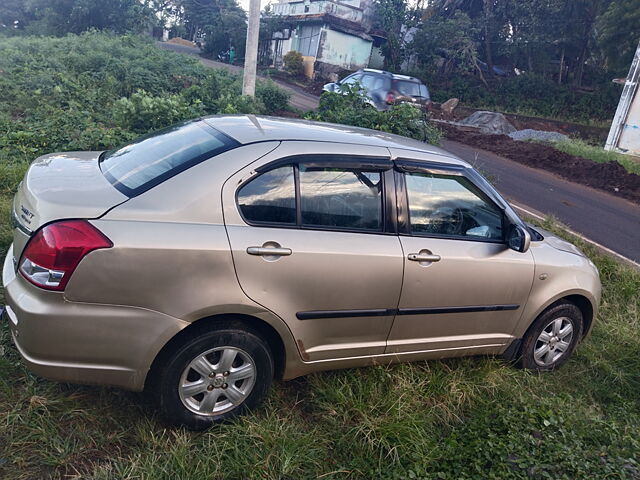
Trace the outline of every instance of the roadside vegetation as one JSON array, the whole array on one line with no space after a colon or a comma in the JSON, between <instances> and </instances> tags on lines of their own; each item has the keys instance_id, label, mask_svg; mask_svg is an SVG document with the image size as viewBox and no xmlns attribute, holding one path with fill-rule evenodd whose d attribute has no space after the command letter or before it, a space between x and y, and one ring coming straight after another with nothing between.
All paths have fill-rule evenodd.
<instances>
[{"instance_id":1,"label":"roadside vegetation","mask_svg":"<svg viewBox=\"0 0 640 480\"><path fill-rule=\"evenodd\" d=\"M626 77L640 34L640 0L609 0L576 2L572 0L531 0L523 2L472 0L437 0L417 3L406 0L375 0L377 26L386 33L387 40L381 48L385 58L385 68L394 72L412 72L428 85L435 100L441 102L456 96L466 106L497 111L566 120L589 124L602 125L612 119L622 88L611 83L612 78Z\"/></svg>"},{"instance_id":2,"label":"roadside vegetation","mask_svg":"<svg viewBox=\"0 0 640 480\"><path fill-rule=\"evenodd\" d=\"M7 325L0 325L0 478L8 480L85 478L98 480L163 479L369 479L373 478L441 480L488 479L639 479L640 439L640 272L614 262L577 239L573 239L599 267L604 287L602 307L593 332L569 363L556 373L540 375L518 370L497 359L481 357L319 373L289 382L276 382L264 407L236 422L196 434L166 425L156 417L154 406L144 396L107 388L61 384L34 377L24 368L10 340ZM287 95L270 83L260 83L256 100L241 97L239 77L200 66L197 60L163 51L135 37L91 33L57 39L25 37L0 40L0 257L11 242L10 200L29 162L39 155L57 150L102 149L182 119L210 113L272 113L287 109ZM324 95L321 108L312 118L375 128L437 142L439 135L411 108L399 107L382 116L351 96ZM561 231L550 219L545 226Z\"/></svg>"},{"instance_id":3,"label":"roadside vegetation","mask_svg":"<svg viewBox=\"0 0 640 480\"><path fill-rule=\"evenodd\" d=\"M436 145L440 143L442 134L440 130L429 122L429 118L423 111L408 104L393 105L388 111L378 111L368 103L359 86L355 84L354 86L344 85L340 88L342 93L324 92L321 96L318 111L309 112L305 115L306 119L335 123L373 129L405 136Z\"/></svg>"},{"instance_id":4,"label":"roadside vegetation","mask_svg":"<svg viewBox=\"0 0 640 480\"><path fill-rule=\"evenodd\" d=\"M640 176L640 158L611 151L604 150L602 146L593 145L578 139L572 139L568 141L556 142L550 145L563 152L579 157L585 158L599 163L610 162L616 162L620 164L630 173L634 173Z\"/></svg>"}]
</instances>

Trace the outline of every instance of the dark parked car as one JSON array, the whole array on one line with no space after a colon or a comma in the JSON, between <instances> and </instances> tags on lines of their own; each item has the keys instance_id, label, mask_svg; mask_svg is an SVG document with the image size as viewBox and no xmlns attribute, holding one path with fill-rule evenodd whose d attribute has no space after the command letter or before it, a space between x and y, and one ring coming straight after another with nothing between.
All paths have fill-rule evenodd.
<instances>
[{"instance_id":1,"label":"dark parked car","mask_svg":"<svg viewBox=\"0 0 640 480\"><path fill-rule=\"evenodd\" d=\"M419 79L404 75L394 74L383 70L367 69L361 69L338 82L324 85L323 90L333 92L340 93L342 86L358 84L362 89L370 104L380 111L387 110L391 105L401 103L409 103L429 110L431 106L430 95L428 89Z\"/></svg>"}]
</instances>

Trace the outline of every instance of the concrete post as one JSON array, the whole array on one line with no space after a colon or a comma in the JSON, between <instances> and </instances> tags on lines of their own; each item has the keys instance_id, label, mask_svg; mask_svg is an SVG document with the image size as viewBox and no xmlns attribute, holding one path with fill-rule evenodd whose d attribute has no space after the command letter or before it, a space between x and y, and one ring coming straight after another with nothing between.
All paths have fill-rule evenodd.
<instances>
[{"instance_id":1,"label":"concrete post","mask_svg":"<svg viewBox=\"0 0 640 480\"><path fill-rule=\"evenodd\" d=\"M255 96L255 90L258 46L260 19L260 0L250 0L246 45L242 95Z\"/></svg>"}]
</instances>

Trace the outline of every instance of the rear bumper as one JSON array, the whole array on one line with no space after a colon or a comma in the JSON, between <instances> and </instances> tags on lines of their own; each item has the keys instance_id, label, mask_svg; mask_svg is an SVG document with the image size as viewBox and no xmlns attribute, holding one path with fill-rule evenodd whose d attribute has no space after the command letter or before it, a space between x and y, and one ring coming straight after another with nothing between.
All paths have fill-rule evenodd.
<instances>
[{"instance_id":1,"label":"rear bumper","mask_svg":"<svg viewBox=\"0 0 640 480\"><path fill-rule=\"evenodd\" d=\"M4 315L8 322L14 343L24 362L33 373L50 379L74 383L111 385L135 391L143 390L147 373L157 354L167 341L188 324L184 321L156 312L137 307L70 302L65 299L63 293L47 291L34 286L14 272L12 247L7 254L4 264L2 277L6 304Z\"/></svg>"}]
</instances>

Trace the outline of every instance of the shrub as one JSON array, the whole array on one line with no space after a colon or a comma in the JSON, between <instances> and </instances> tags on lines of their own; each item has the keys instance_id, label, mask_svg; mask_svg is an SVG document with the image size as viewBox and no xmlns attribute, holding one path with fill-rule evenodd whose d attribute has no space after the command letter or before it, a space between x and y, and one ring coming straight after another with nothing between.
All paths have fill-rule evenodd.
<instances>
[{"instance_id":1,"label":"shrub","mask_svg":"<svg viewBox=\"0 0 640 480\"><path fill-rule=\"evenodd\" d=\"M318 111L307 114L306 119L317 120L375 129L404 136L437 145L441 138L441 131L430 123L425 113L411 105L406 104L394 105L388 111L379 112L366 101L358 85L352 86L344 85L341 94L330 92L324 92L321 97Z\"/></svg>"},{"instance_id":2,"label":"shrub","mask_svg":"<svg viewBox=\"0 0 640 480\"><path fill-rule=\"evenodd\" d=\"M152 129L158 129L185 119L195 117L203 113L200 102L196 100L192 105L185 98L178 95L152 96L143 90L139 90L128 98L122 98L114 103L114 118L118 124L135 132L142 133Z\"/></svg>"},{"instance_id":3,"label":"shrub","mask_svg":"<svg viewBox=\"0 0 640 480\"><path fill-rule=\"evenodd\" d=\"M414 74L421 78L430 89L434 101L442 102L454 97L459 98L461 102L467 106L497 111L560 119L588 124L609 121L613 116L622 90L609 82L601 84L592 92L581 91L570 85L559 85L555 82L537 75L526 74L515 77L501 79L488 90L476 77L459 75L445 81L427 72Z\"/></svg>"},{"instance_id":4,"label":"shrub","mask_svg":"<svg viewBox=\"0 0 640 480\"><path fill-rule=\"evenodd\" d=\"M182 119L217 113L271 113L287 109L288 94L270 82L257 81L257 99L241 97L241 76L226 71L207 68L191 57L158 49L147 40L132 36L116 36L103 33L89 32L79 36L71 35L60 38L30 37L0 38L0 164L29 161L41 154L64 150L98 150L112 147L151 130L164 127Z\"/></svg>"},{"instance_id":5,"label":"shrub","mask_svg":"<svg viewBox=\"0 0 640 480\"><path fill-rule=\"evenodd\" d=\"M301 53L293 50L285 54L283 58L284 66L285 70L290 74L295 77L301 77L304 72L303 59Z\"/></svg>"},{"instance_id":6,"label":"shrub","mask_svg":"<svg viewBox=\"0 0 640 480\"><path fill-rule=\"evenodd\" d=\"M258 83L256 86L256 97L261 100L267 113L271 114L287 110L290 96L288 92L276 86L274 82L270 80Z\"/></svg>"}]
</instances>

